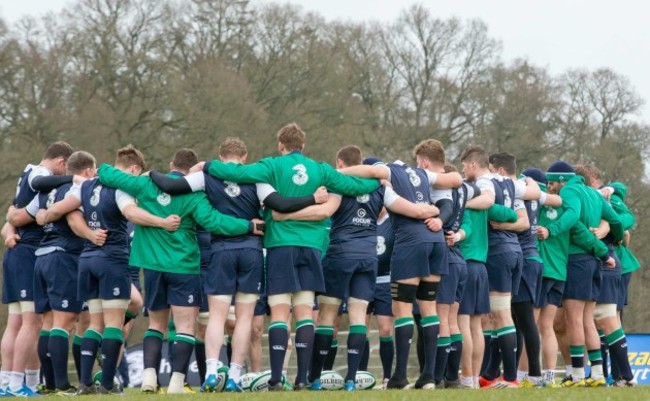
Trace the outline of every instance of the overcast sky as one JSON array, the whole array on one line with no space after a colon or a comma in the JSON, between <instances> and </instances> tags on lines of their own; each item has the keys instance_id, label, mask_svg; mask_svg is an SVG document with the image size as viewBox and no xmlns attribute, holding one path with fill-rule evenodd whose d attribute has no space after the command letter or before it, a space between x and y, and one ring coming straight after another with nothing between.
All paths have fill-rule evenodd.
<instances>
[{"instance_id":1,"label":"overcast sky","mask_svg":"<svg viewBox=\"0 0 650 401\"><path fill-rule=\"evenodd\" d=\"M536 65L546 67L554 74L558 74L570 68L587 68L591 70L601 67L608 67L627 77L646 102L641 117L645 122L650 122L650 40L650 3L643 0L530 0L422 0L418 2L429 8L434 16L444 18L455 16L465 19L480 18L488 24L490 35L502 42L504 60L508 61L516 58L525 58ZM392 21L404 7L416 2L392 0L291 0L286 2L300 4L307 10L318 12L329 20L338 19ZM70 0L1 0L0 5L0 15L10 23L27 14L38 16L48 11L60 11Z\"/></svg>"}]
</instances>

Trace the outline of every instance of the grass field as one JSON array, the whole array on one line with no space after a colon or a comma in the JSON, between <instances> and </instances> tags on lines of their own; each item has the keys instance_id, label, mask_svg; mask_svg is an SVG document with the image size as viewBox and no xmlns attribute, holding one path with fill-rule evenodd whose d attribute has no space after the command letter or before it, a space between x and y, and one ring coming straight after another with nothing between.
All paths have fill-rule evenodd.
<instances>
[{"instance_id":1,"label":"grass field","mask_svg":"<svg viewBox=\"0 0 650 401\"><path fill-rule=\"evenodd\" d=\"M150 401L154 399L185 400L217 399L222 400L287 400L289 396L291 400L316 400L329 401L335 398L339 401L343 400L404 401L437 399L459 401L491 401L495 400L522 401L625 401L650 400L650 386L646 387L626 388L561 389L512 389L490 390L444 390L422 391L413 390L401 391L397 390L387 391L366 390L348 393L341 391L336 392L328 391L316 392L267 393L250 393L234 394L224 393L214 394L170 395L153 395L143 394L135 389L127 389L128 400L143 401ZM108 399L115 396L92 396L93 400L98 399Z\"/></svg>"}]
</instances>

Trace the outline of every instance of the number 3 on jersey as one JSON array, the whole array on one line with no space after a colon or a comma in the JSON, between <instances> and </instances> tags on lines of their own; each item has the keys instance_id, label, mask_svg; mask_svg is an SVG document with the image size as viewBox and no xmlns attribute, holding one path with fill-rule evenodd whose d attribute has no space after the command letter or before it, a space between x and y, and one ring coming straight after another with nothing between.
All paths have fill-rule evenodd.
<instances>
[{"instance_id":1,"label":"number 3 on jersey","mask_svg":"<svg viewBox=\"0 0 650 401\"><path fill-rule=\"evenodd\" d=\"M307 173L306 168L303 164L298 164L294 166L291 169L297 172L292 176L293 183L297 185L301 186L307 183L309 179L309 177Z\"/></svg>"}]
</instances>

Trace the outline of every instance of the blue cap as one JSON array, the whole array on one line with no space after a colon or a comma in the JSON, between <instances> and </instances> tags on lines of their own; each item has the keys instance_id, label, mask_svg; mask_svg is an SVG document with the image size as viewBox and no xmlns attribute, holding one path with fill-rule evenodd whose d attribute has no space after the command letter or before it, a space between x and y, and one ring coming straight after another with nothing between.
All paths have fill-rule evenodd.
<instances>
[{"instance_id":1,"label":"blue cap","mask_svg":"<svg viewBox=\"0 0 650 401\"><path fill-rule=\"evenodd\" d=\"M371 165L384 164L384 163L381 159L374 157L368 157L364 159L363 160L363 164L366 165Z\"/></svg>"},{"instance_id":2,"label":"blue cap","mask_svg":"<svg viewBox=\"0 0 650 401\"><path fill-rule=\"evenodd\" d=\"M575 177L575 171L569 163L559 160L554 162L550 165L546 174L547 181L563 182Z\"/></svg>"},{"instance_id":3,"label":"blue cap","mask_svg":"<svg viewBox=\"0 0 650 401\"><path fill-rule=\"evenodd\" d=\"M547 185L548 182L546 177L544 173L541 169L533 167L524 170L521 174L523 176L531 178L539 184Z\"/></svg>"}]
</instances>

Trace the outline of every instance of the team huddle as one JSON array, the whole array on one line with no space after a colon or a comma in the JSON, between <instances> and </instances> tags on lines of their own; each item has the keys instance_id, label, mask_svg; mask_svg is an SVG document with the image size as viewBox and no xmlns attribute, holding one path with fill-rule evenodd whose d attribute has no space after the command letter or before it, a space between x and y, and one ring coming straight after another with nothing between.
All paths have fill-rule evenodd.
<instances>
[{"instance_id":1,"label":"team huddle","mask_svg":"<svg viewBox=\"0 0 650 401\"><path fill-rule=\"evenodd\" d=\"M193 392L185 383L191 356L195 355L204 391L242 392L253 380L269 391L332 389L332 367L340 315L348 315L347 371L336 387L349 391L364 387L370 349L368 327L371 315L377 318L383 389L395 389L635 386L621 321L631 275L640 265L627 246L635 219L624 203L627 189L623 183L605 183L595 166L553 162L546 171L528 167L518 177L515 156L504 152L489 155L481 146L469 146L461 153L462 175L446 161L443 144L431 138L414 147L415 166L365 157L357 146L345 146L336 153L336 168L303 156L306 135L297 124L288 124L277 133L279 155L248 165L246 145L235 137L222 142L218 159L200 163L193 149L177 150L165 174L155 171L145 174L144 154L130 145L118 150L114 165L97 165L94 157L63 142L51 144L39 165L27 165L20 178L2 233L7 249L3 262L3 301L10 309L1 347L0 391L7 396L111 394L123 391L114 381L124 342L136 317L144 308L149 324L143 340L144 365L141 390L150 393L162 392L159 379L163 340L171 319L175 328L170 354L172 374L166 392L170 394ZM407 376L411 343L416 331L420 375L411 385ZM261 335L266 314L270 371L261 373ZM70 333L79 386L72 386L67 375ZM563 353L567 371L561 382L555 378L558 350ZM286 377L291 344L296 354L295 379ZM96 384L92 374L99 358L102 374ZM221 348L229 340L227 360L220 360ZM591 366L585 375L586 358Z\"/></svg>"}]
</instances>

